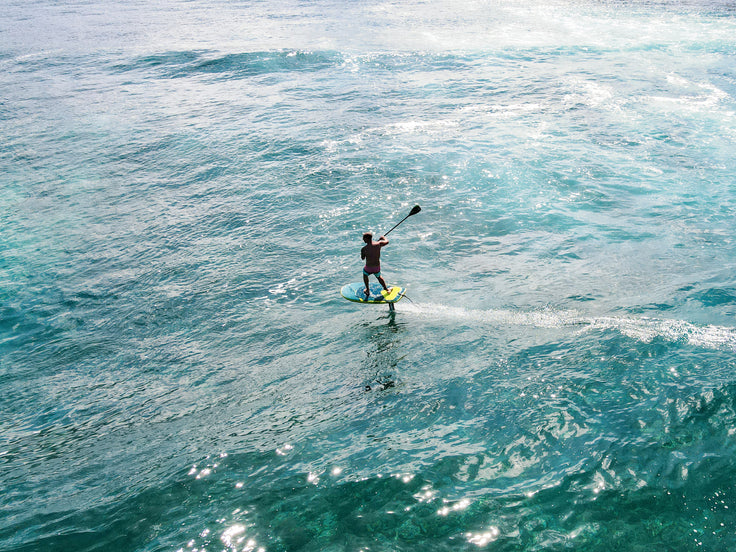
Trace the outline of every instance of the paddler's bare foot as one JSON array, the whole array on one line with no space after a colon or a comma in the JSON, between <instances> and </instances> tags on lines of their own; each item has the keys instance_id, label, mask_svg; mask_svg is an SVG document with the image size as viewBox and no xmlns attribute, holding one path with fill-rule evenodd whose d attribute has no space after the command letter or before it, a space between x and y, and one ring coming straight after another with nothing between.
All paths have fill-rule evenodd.
<instances>
[{"instance_id":1,"label":"paddler's bare foot","mask_svg":"<svg viewBox=\"0 0 736 552\"><path fill-rule=\"evenodd\" d=\"M370 295L370 293L369 289L367 289L366 288L365 293L367 299Z\"/></svg>"}]
</instances>

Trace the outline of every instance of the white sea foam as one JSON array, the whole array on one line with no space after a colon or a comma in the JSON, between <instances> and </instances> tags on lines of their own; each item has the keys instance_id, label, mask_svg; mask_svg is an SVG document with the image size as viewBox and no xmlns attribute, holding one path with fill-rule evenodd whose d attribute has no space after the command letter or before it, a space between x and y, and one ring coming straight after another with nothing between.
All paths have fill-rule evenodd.
<instances>
[{"instance_id":1,"label":"white sea foam","mask_svg":"<svg viewBox=\"0 0 736 552\"><path fill-rule=\"evenodd\" d=\"M576 327L584 331L597 330L615 330L628 337L647 343L659 338L671 341L682 341L694 346L709 348L726 348L736 350L736 328L716 325L698 325L685 321L673 319L660 319L645 317L620 317L614 316L592 317L582 315L576 311L547 309L535 311L500 309L477 310L461 307L422 303L410 303L402 306L402 312L424 318L445 321L452 320L468 324L484 324L496 326L523 326L537 328L553 328Z\"/></svg>"}]
</instances>

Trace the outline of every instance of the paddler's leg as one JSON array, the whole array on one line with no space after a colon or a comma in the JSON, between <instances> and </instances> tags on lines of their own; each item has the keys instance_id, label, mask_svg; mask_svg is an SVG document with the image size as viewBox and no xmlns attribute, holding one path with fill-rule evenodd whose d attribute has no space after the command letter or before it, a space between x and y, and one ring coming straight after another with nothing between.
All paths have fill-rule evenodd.
<instances>
[{"instance_id":1,"label":"paddler's leg","mask_svg":"<svg viewBox=\"0 0 736 552\"><path fill-rule=\"evenodd\" d=\"M369 280L368 276L364 271L363 278L365 285L365 290L366 300L370 295Z\"/></svg>"},{"instance_id":2,"label":"paddler's leg","mask_svg":"<svg viewBox=\"0 0 736 552\"><path fill-rule=\"evenodd\" d=\"M380 272L377 274L377 278L379 282L382 286L384 290L389 291L389 289L386 284L383 278L381 277Z\"/></svg>"}]
</instances>

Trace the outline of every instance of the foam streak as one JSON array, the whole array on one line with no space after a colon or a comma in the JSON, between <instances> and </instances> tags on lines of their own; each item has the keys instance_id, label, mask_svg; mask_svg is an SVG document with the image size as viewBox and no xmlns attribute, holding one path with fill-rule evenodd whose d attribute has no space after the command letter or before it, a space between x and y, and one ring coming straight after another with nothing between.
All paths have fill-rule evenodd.
<instances>
[{"instance_id":1,"label":"foam streak","mask_svg":"<svg viewBox=\"0 0 736 552\"><path fill-rule=\"evenodd\" d=\"M698 325L685 321L673 319L660 319L645 317L617 317L613 316L591 317L583 316L574 311L546 309L537 311L528 311L505 309L478 310L461 307L422 303L412 303L401 308L406 314L443 321L453 320L469 324L483 324L497 326L524 326L538 328L562 328L572 326L578 327L584 326L586 330L615 330L628 337L647 343L659 338L674 342L683 341L694 346L708 348L724 348L736 350L736 328L716 325Z\"/></svg>"}]
</instances>

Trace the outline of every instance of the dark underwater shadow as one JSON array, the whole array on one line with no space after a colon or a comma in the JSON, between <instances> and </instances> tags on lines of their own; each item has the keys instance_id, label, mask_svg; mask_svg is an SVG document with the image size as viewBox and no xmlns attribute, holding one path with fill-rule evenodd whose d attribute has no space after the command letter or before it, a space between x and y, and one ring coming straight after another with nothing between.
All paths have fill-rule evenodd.
<instances>
[{"instance_id":1,"label":"dark underwater shadow","mask_svg":"<svg viewBox=\"0 0 736 552\"><path fill-rule=\"evenodd\" d=\"M365 354L362 364L361 373L365 375L365 391L379 391L396 387L396 375L405 356L401 351L401 347L404 342L403 335L405 331L405 325L398 320L396 312L388 312L373 322L362 323L361 328L365 343Z\"/></svg>"}]
</instances>

